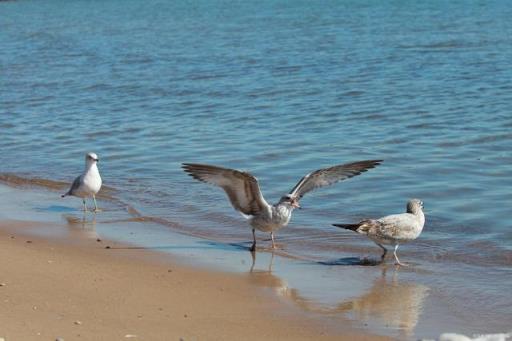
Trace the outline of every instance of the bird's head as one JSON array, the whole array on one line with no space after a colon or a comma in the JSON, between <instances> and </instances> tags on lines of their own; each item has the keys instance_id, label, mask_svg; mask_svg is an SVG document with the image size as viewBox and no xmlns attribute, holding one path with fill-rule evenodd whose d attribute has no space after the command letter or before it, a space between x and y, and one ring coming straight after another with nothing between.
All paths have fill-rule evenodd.
<instances>
[{"instance_id":1,"label":"bird's head","mask_svg":"<svg viewBox=\"0 0 512 341\"><path fill-rule=\"evenodd\" d=\"M424 206L423 201L422 201L419 199L412 199L408 201L407 206L407 213L411 213L414 214L423 211Z\"/></svg>"},{"instance_id":2,"label":"bird's head","mask_svg":"<svg viewBox=\"0 0 512 341\"><path fill-rule=\"evenodd\" d=\"M99 162L99 158L98 158L97 154L96 154L92 152L90 152L85 155L86 165L90 166L91 165L96 163Z\"/></svg>"},{"instance_id":3,"label":"bird's head","mask_svg":"<svg viewBox=\"0 0 512 341\"><path fill-rule=\"evenodd\" d=\"M287 204L291 206L293 208L299 208L300 210L301 206L300 207L299 202L298 198L295 197L288 194L282 197L281 198L279 203L282 204Z\"/></svg>"}]
</instances>

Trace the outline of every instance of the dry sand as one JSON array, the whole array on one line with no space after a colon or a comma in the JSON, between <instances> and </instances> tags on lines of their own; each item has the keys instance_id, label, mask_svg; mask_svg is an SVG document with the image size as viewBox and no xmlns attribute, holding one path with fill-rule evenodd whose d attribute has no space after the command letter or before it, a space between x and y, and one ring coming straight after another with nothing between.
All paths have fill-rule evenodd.
<instances>
[{"instance_id":1,"label":"dry sand","mask_svg":"<svg viewBox=\"0 0 512 341\"><path fill-rule=\"evenodd\" d=\"M288 306L249 281L248 276L207 271L165 261L156 253L131 249L105 249L105 242L87 241L67 243L63 241L53 241L26 235L22 232L29 223L0 221L0 297L2 304L2 313L0 317L0 337L4 337L6 341L53 340L59 337L65 340L209 340L311 340L322 339L345 340L378 340L383 338L364 334L348 329L344 330L329 328L293 307Z\"/></svg>"}]
</instances>

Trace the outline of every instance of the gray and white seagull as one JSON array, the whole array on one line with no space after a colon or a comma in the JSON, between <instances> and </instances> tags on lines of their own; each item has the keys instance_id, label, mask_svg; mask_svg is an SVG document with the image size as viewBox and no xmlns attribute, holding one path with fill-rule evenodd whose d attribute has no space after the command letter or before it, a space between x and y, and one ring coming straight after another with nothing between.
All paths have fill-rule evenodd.
<instances>
[{"instance_id":1,"label":"gray and white seagull","mask_svg":"<svg viewBox=\"0 0 512 341\"><path fill-rule=\"evenodd\" d=\"M380 164L383 160L366 160L320 169L306 175L297 183L289 193L282 197L279 202L273 205L268 204L261 193L257 179L247 172L210 165L189 163L183 163L182 167L189 175L198 180L221 187L226 193L233 207L249 220L253 236L253 243L250 250L254 252L256 245L255 230L270 232L272 243L272 248L275 248L274 237L274 232L285 226L289 223L292 212L295 208L300 208L299 201L305 194L315 189L333 184L360 174Z\"/></svg>"},{"instance_id":2,"label":"gray and white seagull","mask_svg":"<svg viewBox=\"0 0 512 341\"><path fill-rule=\"evenodd\" d=\"M398 258L396 253L399 245L416 239L421 234L425 221L425 216L423 210L423 202L418 199L410 199L407 204L406 213L390 215L377 219L371 219L363 220L355 224L333 224L333 226L351 230L361 234L365 235L383 249L383 253L380 259L384 260L387 250L383 245L394 245L394 250L393 254L398 265L404 265Z\"/></svg>"},{"instance_id":3,"label":"gray and white seagull","mask_svg":"<svg viewBox=\"0 0 512 341\"><path fill-rule=\"evenodd\" d=\"M79 197L83 199L83 203L84 211L87 211L87 207L85 198L91 196L92 196L94 203L95 207L94 211L96 212L99 211L97 205L95 196L99 191L102 185L102 181L97 165L99 161L98 156L94 153L89 152L85 156L85 168L83 173L74 180L69 190L64 194L60 197L70 196L68 195Z\"/></svg>"}]
</instances>

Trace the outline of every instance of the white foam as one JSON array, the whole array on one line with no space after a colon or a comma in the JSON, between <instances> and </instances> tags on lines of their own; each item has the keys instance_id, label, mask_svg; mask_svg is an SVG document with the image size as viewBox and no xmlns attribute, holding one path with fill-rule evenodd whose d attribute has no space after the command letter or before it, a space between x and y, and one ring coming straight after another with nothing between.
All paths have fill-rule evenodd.
<instances>
[{"instance_id":1,"label":"white foam","mask_svg":"<svg viewBox=\"0 0 512 341\"><path fill-rule=\"evenodd\" d=\"M444 333L439 337L439 341L506 341L512 337L512 332L510 333L484 334L480 335L474 335L470 337L460 334L452 333Z\"/></svg>"}]
</instances>

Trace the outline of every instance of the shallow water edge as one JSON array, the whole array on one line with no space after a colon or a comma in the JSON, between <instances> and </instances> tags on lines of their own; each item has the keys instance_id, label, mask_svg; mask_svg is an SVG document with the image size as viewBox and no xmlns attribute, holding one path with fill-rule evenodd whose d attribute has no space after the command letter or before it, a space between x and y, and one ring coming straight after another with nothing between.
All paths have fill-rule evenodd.
<instances>
[{"instance_id":1,"label":"shallow water edge","mask_svg":"<svg viewBox=\"0 0 512 341\"><path fill-rule=\"evenodd\" d=\"M464 309L479 297L466 297L473 292L479 293L478 282L466 286L466 294L461 297L450 295L452 285L463 284L456 279L458 275L467 278L472 269L456 269L415 263L406 268L397 268L391 263L383 264L354 255L340 258L335 256L321 261L292 257L284 250L273 251L262 247L254 254L247 251L250 242L241 241L234 243L217 241L188 235L149 220L134 219L126 208L103 199L104 211L97 214L80 212L80 200L61 201L55 192L33 188L23 188L0 185L0 205L3 209L0 218L4 220L23 220L47 222L30 230L31 233L51 239L60 238L80 238L113 240L131 247L160 252L164 258L170 256L188 265L245 274L257 285L270 291L283 302L299 309L333 329L343 321L358 329L405 340L413 338L436 338L440 331L454 331L468 334L507 331L508 325L507 315L497 314L493 311L481 309L476 314ZM503 307L505 314L509 307Z\"/></svg>"}]
</instances>

